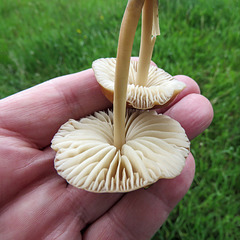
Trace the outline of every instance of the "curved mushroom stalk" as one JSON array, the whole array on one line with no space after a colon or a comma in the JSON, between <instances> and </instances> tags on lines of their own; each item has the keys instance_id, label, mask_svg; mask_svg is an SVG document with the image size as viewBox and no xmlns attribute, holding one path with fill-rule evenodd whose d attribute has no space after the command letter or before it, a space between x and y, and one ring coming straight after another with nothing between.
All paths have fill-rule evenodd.
<instances>
[{"instance_id":1,"label":"curved mushroom stalk","mask_svg":"<svg viewBox=\"0 0 240 240\"><path fill-rule=\"evenodd\" d=\"M145 86L141 86L137 84L137 77L139 66L139 62L137 61L131 60L129 69L128 82L126 101L127 106L132 107L138 109L151 109L155 107L162 107L167 105L172 102L179 93L184 89L186 85L184 83L177 80L169 74L162 69L152 65L149 66L147 81ZM114 88L114 84L115 82L114 78L115 74L116 58L103 58L94 61L92 65L96 78L101 87L103 94L113 103Z\"/></svg>"},{"instance_id":2,"label":"curved mushroom stalk","mask_svg":"<svg viewBox=\"0 0 240 240\"><path fill-rule=\"evenodd\" d=\"M111 111L105 112L98 112L91 116L84 118L79 121L74 120L70 120L62 126L52 141L52 148L57 152L55 160L55 167L59 175L66 179L72 185L89 191L98 192L125 192L135 190L149 185L161 178L172 178L180 174L184 166L189 150L190 144L184 131L178 122L165 115L157 115L155 111L146 112L128 110L126 117L126 126L125 130L126 142L119 151L113 144L113 114Z\"/></svg>"}]
</instances>

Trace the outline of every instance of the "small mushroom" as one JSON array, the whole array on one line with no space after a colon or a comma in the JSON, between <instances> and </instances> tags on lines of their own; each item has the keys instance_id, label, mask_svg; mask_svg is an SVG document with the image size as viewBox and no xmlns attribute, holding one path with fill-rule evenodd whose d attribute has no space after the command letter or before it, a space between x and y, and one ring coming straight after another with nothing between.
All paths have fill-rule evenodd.
<instances>
[{"instance_id":1,"label":"small mushroom","mask_svg":"<svg viewBox=\"0 0 240 240\"><path fill-rule=\"evenodd\" d=\"M148 0L144 2L142 14L142 30L140 52L138 62L133 60L130 62L129 71L127 93L126 101L128 106L139 109L150 109L154 107L161 107L170 103L177 95L180 92L185 88L185 84L175 79L169 74L163 70L155 66L150 65L153 49L157 36L160 35L158 12L158 0ZM101 58L93 62L92 67L95 73L96 78L100 85L105 96L113 103L113 98L115 77L116 59L114 58ZM131 21L127 24L131 25Z\"/></svg>"},{"instance_id":2,"label":"small mushroom","mask_svg":"<svg viewBox=\"0 0 240 240\"><path fill-rule=\"evenodd\" d=\"M175 79L169 74L162 69L152 65L150 65L146 85L143 86L136 84L139 65L139 61L131 60L130 65L128 81L127 96L127 106L132 107L138 109L150 109L156 107L161 107L165 106L174 100L177 95L185 88L185 84L182 82ZM102 89L103 94L107 97L109 101L113 102L114 85L115 77L116 58L102 58L94 61L92 67L94 71L96 78Z\"/></svg>"},{"instance_id":3,"label":"small mushroom","mask_svg":"<svg viewBox=\"0 0 240 240\"><path fill-rule=\"evenodd\" d=\"M114 85L113 110L97 112L90 116L83 118L78 121L71 119L61 127L52 140L52 147L57 153L54 161L57 172L71 184L79 188L95 192L126 192L148 186L155 182L161 178L173 178L180 174L184 166L186 158L189 152L190 144L184 130L178 122L165 115L158 115L154 110L138 110L134 109L126 110L126 103L128 79L131 54L134 37L138 22L143 8L143 12L155 12L154 7L155 0L129 0L124 15L120 31L117 55L114 74L115 78ZM139 64L144 60L140 58Z\"/></svg>"}]
</instances>

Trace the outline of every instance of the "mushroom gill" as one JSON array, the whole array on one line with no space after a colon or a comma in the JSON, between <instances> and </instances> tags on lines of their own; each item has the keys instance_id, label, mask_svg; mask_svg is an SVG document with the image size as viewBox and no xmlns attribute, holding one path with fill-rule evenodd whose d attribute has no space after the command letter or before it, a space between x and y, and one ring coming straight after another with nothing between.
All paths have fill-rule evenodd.
<instances>
[{"instance_id":1,"label":"mushroom gill","mask_svg":"<svg viewBox=\"0 0 240 240\"><path fill-rule=\"evenodd\" d=\"M188 154L190 145L188 138L178 122L165 115L159 115L154 111L139 111L128 110L126 113L126 126L125 130L126 142L119 151L113 144L113 113L109 109L107 113L102 111L77 121L71 119L61 127L52 141L52 147L56 152L55 163L55 167L59 175L66 179L71 185L93 192L123 192L135 190L150 185L159 179L164 178L172 178L180 174L184 166L186 158Z\"/></svg>"},{"instance_id":2,"label":"mushroom gill","mask_svg":"<svg viewBox=\"0 0 240 240\"><path fill-rule=\"evenodd\" d=\"M156 107L160 107L164 106L168 104L174 100L177 95L185 88L185 84L182 82L177 80L168 73L161 69L153 65L150 65L146 83L146 85L142 86L137 84L137 77L139 61L131 60L130 62L126 102L128 107L132 107L138 109L150 109ZM112 103L113 101L115 69L116 63L116 58L100 58L102 59L95 60L92 65L96 78L101 87L104 94Z\"/></svg>"}]
</instances>

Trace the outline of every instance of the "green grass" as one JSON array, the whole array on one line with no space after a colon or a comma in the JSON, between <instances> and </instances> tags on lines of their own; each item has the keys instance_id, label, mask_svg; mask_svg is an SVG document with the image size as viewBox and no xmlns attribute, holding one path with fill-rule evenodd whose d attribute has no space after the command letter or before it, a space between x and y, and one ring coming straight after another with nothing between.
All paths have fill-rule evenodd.
<instances>
[{"instance_id":1,"label":"green grass","mask_svg":"<svg viewBox=\"0 0 240 240\"><path fill-rule=\"evenodd\" d=\"M209 98L214 108L215 115L212 125L202 134L192 142L192 151L196 160L196 174L192 187L185 197L172 213L168 220L152 239L240 239L240 146L240 108L240 72L239 68L240 60L240 0L180 0L172 1L160 1L160 17L161 35L157 40L153 60L160 66L173 75L178 74L188 75L197 81L201 88L202 94ZM30 1L2 0L0 7L0 98L4 97L54 77L80 71L90 67L93 60L102 57L115 57L116 51L119 27L124 9L127 1L75 0L70 1L54 0ZM140 36L138 29L132 55L138 55Z\"/></svg>"}]
</instances>

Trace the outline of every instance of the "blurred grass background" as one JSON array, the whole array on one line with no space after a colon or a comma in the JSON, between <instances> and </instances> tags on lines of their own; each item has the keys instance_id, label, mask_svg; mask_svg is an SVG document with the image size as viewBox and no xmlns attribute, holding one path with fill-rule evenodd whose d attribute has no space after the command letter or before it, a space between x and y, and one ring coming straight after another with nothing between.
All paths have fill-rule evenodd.
<instances>
[{"instance_id":1,"label":"blurred grass background","mask_svg":"<svg viewBox=\"0 0 240 240\"><path fill-rule=\"evenodd\" d=\"M240 0L166 0L160 2L160 18L161 36L157 39L153 59L159 67L163 68L172 75L183 74L190 76L197 81L201 88L202 94L210 100L214 108L215 116L213 122L209 128L192 142L192 151L196 160L196 175L190 190L181 202L171 214L168 220L153 238L154 240L165 239L240 239L240 130L240 98ZM42 1L22 0L1 0L0 9L0 99L52 78L80 71L91 67L92 60L102 57L115 57L116 53L118 34L121 20L127 1L105 0L74 0L68 1L60 0ZM140 42L140 28L138 28L133 49L133 55L137 56Z\"/></svg>"}]
</instances>

